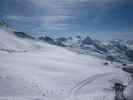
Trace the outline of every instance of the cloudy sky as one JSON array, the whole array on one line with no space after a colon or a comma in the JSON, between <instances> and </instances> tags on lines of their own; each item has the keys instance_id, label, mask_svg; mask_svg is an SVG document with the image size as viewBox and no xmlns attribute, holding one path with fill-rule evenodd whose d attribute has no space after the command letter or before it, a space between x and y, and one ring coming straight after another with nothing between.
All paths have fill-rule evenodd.
<instances>
[{"instance_id":1,"label":"cloudy sky","mask_svg":"<svg viewBox=\"0 0 133 100\"><path fill-rule=\"evenodd\" d=\"M95 38L102 39L122 38L123 39L132 39L133 35L133 0L0 0L0 17L1 19L5 19L8 24L13 27L17 29L18 31L22 31L27 32L33 35L47 34L53 36L67 36L80 34L85 35L90 35Z\"/></svg>"}]
</instances>

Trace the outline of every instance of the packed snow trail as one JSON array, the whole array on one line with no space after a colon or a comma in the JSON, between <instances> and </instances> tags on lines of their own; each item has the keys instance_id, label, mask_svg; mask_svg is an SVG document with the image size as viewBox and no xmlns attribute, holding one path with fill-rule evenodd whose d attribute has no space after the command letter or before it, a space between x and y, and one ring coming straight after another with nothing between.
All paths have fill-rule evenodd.
<instances>
[{"instance_id":1,"label":"packed snow trail","mask_svg":"<svg viewBox=\"0 0 133 100\"><path fill-rule=\"evenodd\" d=\"M76 94L79 90L80 92L80 89L89 84L90 83L91 83L96 80L102 77L103 78L104 77L108 77L106 76L110 75L114 73L104 73L102 74L97 74L93 76L87 78L77 84L71 89L70 94L72 95Z\"/></svg>"}]
</instances>

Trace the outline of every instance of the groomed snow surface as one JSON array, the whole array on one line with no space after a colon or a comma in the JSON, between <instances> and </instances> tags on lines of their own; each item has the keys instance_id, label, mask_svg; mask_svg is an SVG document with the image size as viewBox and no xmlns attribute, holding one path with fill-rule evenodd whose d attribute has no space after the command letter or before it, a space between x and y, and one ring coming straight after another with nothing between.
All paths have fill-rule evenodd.
<instances>
[{"instance_id":1,"label":"groomed snow surface","mask_svg":"<svg viewBox=\"0 0 133 100\"><path fill-rule=\"evenodd\" d=\"M83 55L66 50L66 49L38 41L18 38L13 33L8 30L0 29L0 100L4 98L11 100L68 100L113 100L114 94L112 88L114 83L118 81L122 82L123 84L127 84L129 80L129 75L121 70L122 69L117 68L115 64L110 64L107 66L103 64L108 61L91 56L87 55Z\"/></svg>"}]
</instances>

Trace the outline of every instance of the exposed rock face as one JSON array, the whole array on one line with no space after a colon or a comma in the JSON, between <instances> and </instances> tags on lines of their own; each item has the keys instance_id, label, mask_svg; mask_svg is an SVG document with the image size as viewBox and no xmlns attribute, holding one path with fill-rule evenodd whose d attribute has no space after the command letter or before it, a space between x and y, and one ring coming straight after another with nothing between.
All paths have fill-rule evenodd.
<instances>
[{"instance_id":1,"label":"exposed rock face","mask_svg":"<svg viewBox=\"0 0 133 100\"><path fill-rule=\"evenodd\" d=\"M123 71L130 73L132 76L133 74L133 66L131 66L123 68Z\"/></svg>"},{"instance_id":2,"label":"exposed rock face","mask_svg":"<svg viewBox=\"0 0 133 100\"><path fill-rule=\"evenodd\" d=\"M85 46L83 45L92 45L94 42L88 35L82 42L80 46L83 47Z\"/></svg>"},{"instance_id":3,"label":"exposed rock face","mask_svg":"<svg viewBox=\"0 0 133 100\"><path fill-rule=\"evenodd\" d=\"M82 40L81 43L80 47L83 49L87 49L85 48L89 46L88 50L89 49L93 47L93 50L99 53L107 53L107 49L105 45L100 42L101 41L91 39L88 35L87 37Z\"/></svg>"},{"instance_id":4,"label":"exposed rock face","mask_svg":"<svg viewBox=\"0 0 133 100\"><path fill-rule=\"evenodd\" d=\"M127 50L127 46L123 43L121 42L123 41L115 40L113 41L111 41L109 46L112 48L113 48L117 51L123 51Z\"/></svg>"},{"instance_id":5,"label":"exposed rock face","mask_svg":"<svg viewBox=\"0 0 133 100\"><path fill-rule=\"evenodd\" d=\"M21 38L24 38L35 39L35 38L23 32L14 32L15 35Z\"/></svg>"},{"instance_id":6,"label":"exposed rock face","mask_svg":"<svg viewBox=\"0 0 133 100\"><path fill-rule=\"evenodd\" d=\"M104 45L99 41L100 42L95 42L94 45L97 49L98 50L102 52L103 53L107 53L108 51L105 45Z\"/></svg>"},{"instance_id":7,"label":"exposed rock face","mask_svg":"<svg viewBox=\"0 0 133 100\"><path fill-rule=\"evenodd\" d=\"M127 58L128 56L130 60L133 61L133 50L127 50L126 52Z\"/></svg>"},{"instance_id":8,"label":"exposed rock face","mask_svg":"<svg viewBox=\"0 0 133 100\"><path fill-rule=\"evenodd\" d=\"M55 39L50 38L52 37L46 36L44 37L39 37L39 41L40 40L47 42L51 44L56 44L54 40Z\"/></svg>"},{"instance_id":9,"label":"exposed rock face","mask_svg":"<svg viewBox=\"0 0 133 100\"><path fill-rule=\"evenodd\" d=\"M59 37L61 38L57 38L56 41L56 45L64 47L65 47L67 46L63 43L67 41L67 38L63 37Z\"/></svg>"}]
</instances>

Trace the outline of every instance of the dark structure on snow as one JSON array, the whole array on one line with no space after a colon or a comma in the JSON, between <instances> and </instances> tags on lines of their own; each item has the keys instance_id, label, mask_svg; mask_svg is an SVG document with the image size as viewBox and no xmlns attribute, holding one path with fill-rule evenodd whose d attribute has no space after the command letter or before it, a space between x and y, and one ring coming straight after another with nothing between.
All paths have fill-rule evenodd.
<instances>
[{"instance_id":1,"label":"dark structure on snow","mask_svg":"<svg viewBox=\"0 0 133 100\"><path fill-rule=\"evenodd\" d=\"M124 91L126 87L126 86L120 83L115 83L113 88L115 92L115 100L126 100L126 99L124 95Z\"/></svg>"}]
</instances>

